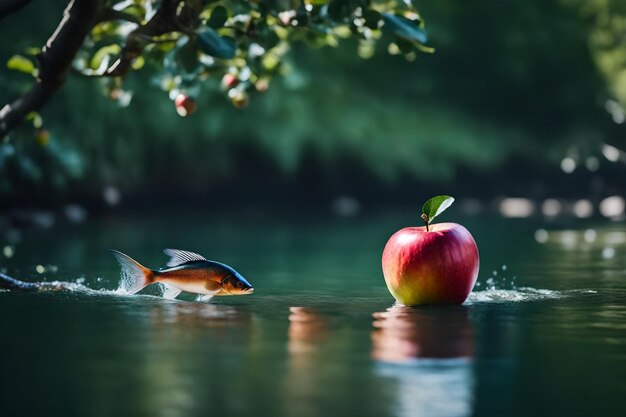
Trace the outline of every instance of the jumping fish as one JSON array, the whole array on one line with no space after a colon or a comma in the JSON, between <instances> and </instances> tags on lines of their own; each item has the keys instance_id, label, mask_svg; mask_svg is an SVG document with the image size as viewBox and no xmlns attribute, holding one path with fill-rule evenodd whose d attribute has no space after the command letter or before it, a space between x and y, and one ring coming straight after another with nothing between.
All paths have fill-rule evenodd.
<instances>
[{"instance_id":1,"label":"jumping fish","mask_svg":"<svg viewBox=\"0 0 626 417\"><path fill-rule=\"evenodd\" d=\"M121 267L122 283L122 288L133 294L153 283L159 283L163 288L163 297L172 299L176 297L183 291L204 295L240 295L251 294L254 290L251 284L242 276L232 268L222 263L208 260L196 253L174 249L164 249L164 253L171 258L166 264L168 268L153 270L142 265L124 253L115 250L111 250Z\"/></svg>"}]
</instances>

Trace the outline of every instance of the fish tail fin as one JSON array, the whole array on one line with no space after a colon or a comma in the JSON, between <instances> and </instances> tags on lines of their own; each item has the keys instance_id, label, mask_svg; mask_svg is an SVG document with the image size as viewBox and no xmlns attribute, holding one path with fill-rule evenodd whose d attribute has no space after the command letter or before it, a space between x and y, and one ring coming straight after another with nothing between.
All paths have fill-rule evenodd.
<instances>
[{"instance_id":1,"label":"fish tail fin","mask_svg":"<svg viewBox=\"0 0 626 417\"><path fill-rule=\"evenodd\" d=\"M121 267L121 277L120 288L132 294L136 293L154 281L155 271L145 267L124 253L110 249Z\"/></svg>"}]
</instances>

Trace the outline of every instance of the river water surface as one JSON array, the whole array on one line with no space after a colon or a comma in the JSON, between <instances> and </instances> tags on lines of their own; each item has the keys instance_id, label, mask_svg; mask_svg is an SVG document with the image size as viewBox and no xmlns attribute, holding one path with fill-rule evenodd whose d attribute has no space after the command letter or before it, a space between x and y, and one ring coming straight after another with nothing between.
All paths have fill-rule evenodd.
<instances>
[{"instance_id":1,"label":"river water surface","mask_svg":"<svg viewBox=\"0 0 626 417\"><path fill-rule=\"evenodd\" d=\"M81 225L58 225L48 230L30 230L0 258L6 273L27 281L68 281L77 283L75 291L36 293L0 292L0 415L7 416L276 416L623 416L626 391L626 229L623 224L598 221L567 224L546 223L540 219L512 220L473 217L458 219L474 234L482 256L479 283L463 306L407 308L395 305L384 284L379 259L387 238L397 229L419 221L414 213L385 212L342 219L333 216L175 213L100 218ZM165 247L195 251L233 266L255 286L255 295L240 297L217 297L206 303L184 294L181 300L164 300L155 287L133 296L117 293L119 268L107 248L119 249L154 269L165 265Z\"/></svg>"}]
</instances>

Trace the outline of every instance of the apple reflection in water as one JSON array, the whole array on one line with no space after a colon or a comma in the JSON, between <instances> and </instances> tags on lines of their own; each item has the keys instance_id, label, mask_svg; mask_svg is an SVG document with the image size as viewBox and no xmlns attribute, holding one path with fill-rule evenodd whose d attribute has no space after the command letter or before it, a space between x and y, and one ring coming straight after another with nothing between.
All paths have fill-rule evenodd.
<instances>
[{"instance_id":1,"label":"apple reflection in water","mask_svg":"<svg viewBox=\"0 0 626 417\"><path fill-rule=\"evenodd\" d=\"M473 326L465 306L428 307L408 307L397 304L382 312L374 313L373 330L371 334L372 342L372 357L377 363L376 371L379 376L393 380L395 387L392 391L395 397L391 402L398 416L467 416L472 414L472 395L474 383L472 364L475 348L475 338Z\"/></svg>"},{"instance_id":2,"label":"apple reflection in water","mask_svg":"<svg viewBox=\"0 0 626 417\"><path fill-rule=\"evenodd\" d=\"M392 362L403 362L423 358L470 358L474 356L474 333L472 324L468 316L467 308L463 306L431 307L409 307L397 304L391 307L384 312L373 313L374 320L373 325L375 329L372 333L374 359Z\"/></svg>"}]
</instances>

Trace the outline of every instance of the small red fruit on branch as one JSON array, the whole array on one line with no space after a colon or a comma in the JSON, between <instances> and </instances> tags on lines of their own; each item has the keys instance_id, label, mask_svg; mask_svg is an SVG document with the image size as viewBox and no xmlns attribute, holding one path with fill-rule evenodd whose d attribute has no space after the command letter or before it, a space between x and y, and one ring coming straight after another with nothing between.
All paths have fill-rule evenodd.
<instances>
[{"instance_id":1,"label":"small red fruit on branch","mask_svg":"<svg viewBox=\"0 0 626 417\"><path fill-rule=\"evenodd\" d=\"M229 90L235 87L239 84L239 80L235 74L231 73L228 73L223 76L222 81L222 88L225 90Z\"/></svg>"},{"instance_id":2,"label":"small red fruit on branch","mask_svg":"<svg viewBox=\"0 0 626 417\"><path fill-rule=\"evenodd\" d=\"M197 108L197 104L195 100L191 97L185 94L181 93L176 96L174 103L177 113L182 117L188 116L194 113Z\"/></svg>"}]
</instances>

